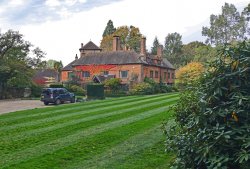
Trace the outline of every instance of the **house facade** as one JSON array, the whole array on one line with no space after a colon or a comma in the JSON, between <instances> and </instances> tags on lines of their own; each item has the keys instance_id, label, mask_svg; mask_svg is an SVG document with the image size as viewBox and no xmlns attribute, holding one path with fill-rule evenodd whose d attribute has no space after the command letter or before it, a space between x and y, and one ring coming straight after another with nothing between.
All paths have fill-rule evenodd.
<instances>
[{"instance_id":1,"label":"house facade","mask_svg":"<svg viewBox=\"0 0 250 169\"><path fill-rule=\"evenodd\" d=\"M163 58L163 47L164 46L160 45L157 50L157 55L150 55L146 53L146 38L143 37L141 40L141 50L139 54L134 51L126 50L121 50L120 43L120 38L117 36L113 36L113 51L104 52L97 46L93 42L89 42L85 45L81 44L80 53L80 57L76 56L74 61L73 61L62 69L61 78L63 82L70 80L71 76L74 75L80 78L82 84L92 82L94 76L110 76L121 79L123 84L127 84L143 82L145 77L152 78L156 82L161 82L168 84L174 84L175 70L172 64L165 58Z\"/></svg>"}]
</instances>

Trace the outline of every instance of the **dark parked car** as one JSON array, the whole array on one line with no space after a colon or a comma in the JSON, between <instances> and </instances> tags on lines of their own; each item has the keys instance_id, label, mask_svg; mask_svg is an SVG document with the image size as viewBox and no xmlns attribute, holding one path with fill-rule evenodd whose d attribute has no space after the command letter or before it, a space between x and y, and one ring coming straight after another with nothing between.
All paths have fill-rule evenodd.
<instances>
[{"instance_id":1,"label":"dark parked car","mask_svg":"<svg viewBox=\"0 0 250 169\"><path fill-rule=\"evenodd\" d=\"M72 93L68 92L65 88L44 88L41 95L41 101L44 102L45 105L48 105L49 103L53 103L57 105L65 102L66 101L71 101L69 102L74 103L75 101L75 97L74 93Z\"/></svg>"}]
</instances>

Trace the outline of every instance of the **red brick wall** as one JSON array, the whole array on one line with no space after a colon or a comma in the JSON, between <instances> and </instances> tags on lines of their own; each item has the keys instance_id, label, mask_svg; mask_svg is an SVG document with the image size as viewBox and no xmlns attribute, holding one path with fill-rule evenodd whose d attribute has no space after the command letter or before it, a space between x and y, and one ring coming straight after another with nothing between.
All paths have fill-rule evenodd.
<instances>
[{"instance_id":1,"label":"red brick wall","mask_svg":"<svg viewBox=\"0 0 250 169\"><path fill-rule=\"evenodd\" d=\"M155 66L146 66L146 64L143 68L144 76L142 77L146 77L151 78L150 75L150 71L153 71L153 78L151 79L155 79L153 80L159 83L160 81L160 77L161 75L162 82L165 83L174 83L174 79L172 77L172 73L175 73L175 71L171 69L157 67ZM158 73L158 77L155 77L155 72L157 71ZM164 78L164 71L166 74L166 78ZM168 77L168 73L170 73L170 77Z\"/></svg>"},{"instance_id":2,"label":"red brick wall","mask_svg":"<svg viewBox=\"0 0 250 169\"><path fill-rule=\"evenodd\" d=\"M61 74L61 81L64 82L68 80L68 72L72 72L70 71L62 71Z\"/></svg>"},{"instance_id":3,"label":"red brick wall","mask_svg":"<svg viewBox=\"0 0 250 169\"><path fill-rule=\"evenodd\" d=\"M132 64L130 65L92 65L76 66L74 70L78 71L77 75L79 76L83 83L90 82L91 82L94 75L98 75L103 73L103 71L108 71L110 75L115 75L116 78L121 78L123 84L124 83L129 83L130 81L139 82L143 82L144 78L146 77L150 77L150 71L153 71L153 78L156 82L160 83L160 76L162 77L162 81L165 83L174 83L174 79L172 77L172 73L174 73L174 70L161 68L154 66L150 66L138 64ZM61 76L61 80L63 81L67 81L68 79L68 72L71 72L69 71L62 71ZM82 77L82 71L89 71L90 73L90 77L86 78ZM122 78L121 75L120 71L128 71L128 75L126 78ZM165 73L166 71L167 75L166 79L164 79L164 71ZM155 72L158 71L158 77L155 77ZM169 73L170 73L170 77L168 77L168 73Z\"/></svg>"}]
</instances>

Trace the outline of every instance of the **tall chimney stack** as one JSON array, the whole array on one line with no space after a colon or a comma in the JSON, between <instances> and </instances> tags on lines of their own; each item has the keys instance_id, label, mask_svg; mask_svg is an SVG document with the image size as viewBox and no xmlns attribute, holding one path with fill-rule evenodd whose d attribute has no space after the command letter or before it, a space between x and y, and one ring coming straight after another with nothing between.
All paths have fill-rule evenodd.
<instances>
[{"instance_id":1,"label":"tall chimney stack","mask_svg":"<svg viewBox=\"0 0 250 169\"><path fill-rule=\"evenodd\" d=\"M159 45L157 48L157 56L160 58L162 58L163 54L163 45Z\"/></svg>"},{"instance_id":2,"label":"tall chimney stack","mask_svg":"<svg viewBox=\"0 0 250 169\"><path fill-rule=\"evenodd\" d=\"M81 43L81 48L79 49L80 53L80 57L83 57L85 55L83 47L83 43Z\"/></svg>"},{"instance_id":3,"label":"tall chimney stack","mask_svg":"<svg viewBox=\"0 0 250 169\"><path fill-rule=\"evenodd\" d=\"M113 35L113 51L119 51L120 49L120 37L115 35L114 37Z\"/></svg>"},{"instance_id":4,"label":"tall chimney stack","mask_svg":"<svg viewBox=\"0 0 250 169\"><path fill-rule=\"evenodd\" d=\"M141 47L140 45L141 50L140 54L147 56L146 55L146 37L142 37L141 40Z\"/></svg>"}]
</instances>

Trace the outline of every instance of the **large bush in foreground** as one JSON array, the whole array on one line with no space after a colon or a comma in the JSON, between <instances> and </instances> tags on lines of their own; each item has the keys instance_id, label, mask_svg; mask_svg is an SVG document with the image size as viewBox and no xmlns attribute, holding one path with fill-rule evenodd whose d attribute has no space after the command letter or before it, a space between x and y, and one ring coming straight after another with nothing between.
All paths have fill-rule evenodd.
<instances>
[{"instance_id":1,"label":"large bush in foreground","mask_svg":"<svg viewBox=\"0 0 250 169\"><path fill-rule=\"evenodd\" d=\"M185 92L181 97L179 103L175 106L176 120L166 124L165 129L167 138L166 143L166 147L168 151L172 151L176 153L176 158L174 164L175 168L194 168L205 169L209 168L230 169L246 169L250 167L250 80L250 43L243 42L233 47L226 47L216 61L212 62L208 70L201 81L201 85L195 89Z\"/></svg>"}]
</instances>

